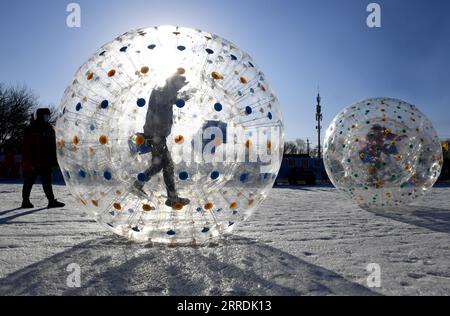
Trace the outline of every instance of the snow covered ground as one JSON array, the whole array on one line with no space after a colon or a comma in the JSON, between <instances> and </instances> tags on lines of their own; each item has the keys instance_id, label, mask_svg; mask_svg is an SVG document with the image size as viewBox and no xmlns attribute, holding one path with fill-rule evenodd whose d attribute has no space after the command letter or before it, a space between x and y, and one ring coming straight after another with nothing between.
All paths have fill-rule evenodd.
<instances>
[{"instance_id":1,"label":"snow covered ground","mask_svg":"<svg viewBox=\"0 0 450 316\"><path fill-rule=\"evenodd\" d=\"M110 294L123 295L378 295L450 295L450 187L435 188L431 195L407 211L397 212L367 212L354 205L331 188L321 187L277 188L250 220L238 228L234 235L201 247L170 247L135 244L114 236L91 220L69 194L64 186L55 186L56 196L69 205L62 209L45 210L46 202L40 184L33 189L32 201L37 208L30 210L19 210L21 184L0 184L0 295L74 295L81 294L104 295ZM365 270L369 263L378 263L381 269L381 288L368 288L366 280L370 273ZM73 262L81 267L81 288L68 288L67 279L73 272L66 269Z\"/></svg>"}]
</instances>

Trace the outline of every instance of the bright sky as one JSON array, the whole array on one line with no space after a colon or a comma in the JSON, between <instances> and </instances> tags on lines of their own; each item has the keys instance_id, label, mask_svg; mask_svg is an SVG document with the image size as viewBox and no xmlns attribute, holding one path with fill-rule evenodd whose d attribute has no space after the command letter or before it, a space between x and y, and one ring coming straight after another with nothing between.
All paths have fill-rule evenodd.
<instances>
[{"instance_id":1,"label":"bright sky","mask_svg":"<svg viewBox=\"0 0 450 316\"><path fill-rule=\"evenodd\" d=\"M399 98L417 105L432 121L441 137L450 138L450 18L450 0L390 0L378 1L382 10L382 28L372 30L366 26L366 5L376 0L223 0L167 0L163 1L149 0L87 0L77 1L81 6L81 28L67 28L66 23L66 6L72 1L56 0L0 0L0 28L2 36L0 43L0 83L13 84L25 84L39 95L42 103L58 105L65 89L75 72L95 50L118 35L131 29L168 24L198 28L226 38L251 55L269 79L283 107L287 139L308 137L315 142L315 98L319 84L322 97L325 129L337 113L344 107L362 99L381 96Z\"/></svg>"}]
</instances>

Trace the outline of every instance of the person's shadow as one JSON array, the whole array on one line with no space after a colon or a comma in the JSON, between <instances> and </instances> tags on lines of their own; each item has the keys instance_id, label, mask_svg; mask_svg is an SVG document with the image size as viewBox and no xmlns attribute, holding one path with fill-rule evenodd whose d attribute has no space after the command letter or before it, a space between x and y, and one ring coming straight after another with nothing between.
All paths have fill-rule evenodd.
<instances>
[{"instance_id":1,"label":"person's shadow","mask_svg":"<svg viewBox=\"0 0 450 316\"><path fill-rule=\"evenodd\" d=\"M433 231L450 234L450 209L411 205L411 206L404 207L395 209L377 210L365 209L368 211L378 216L380 216L397 221L420 227L422 227Z\"/></svg>"},{"instance_id":2,"label":"person's shadow","mask_svg":"<svg viewBox=\"0 0 450 316\"><path fill-rule=\"evenodd\" d=\"M214 244L198 247L173 247L137 244L112 236L85 242L63 252L13 273L0 280L0 295L185 295L189 296L212 295L377 295L377 293L357 283L348 280L333 272L307 262L280 250L253 240L234 236L229 236ZM80 287L76 287L79 273Z\"/></svg>"},{"instance_id":3,"label":"person's shadow","mask_svg":"<svg viewBox=\"0 0 450 316\"><path fill-rule=\"evenodd\" d=\"M11 220L24 216L35 213L41 211L45 210L48 208L47 207L35 209L29 209L27 210L19 207L17 208L0 212L0 216L15 212L15 211L24 210L24 212L19 213L6 217L1 217L0 220L0 225L9 224Z\"/></svg>"}]
</instances>

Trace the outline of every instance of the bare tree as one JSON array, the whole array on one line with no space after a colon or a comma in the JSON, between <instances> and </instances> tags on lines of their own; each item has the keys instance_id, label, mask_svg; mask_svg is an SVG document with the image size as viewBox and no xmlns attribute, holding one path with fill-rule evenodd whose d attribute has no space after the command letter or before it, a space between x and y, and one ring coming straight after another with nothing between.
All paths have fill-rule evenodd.
<instances>
[{"instance_id":1,"label":"bare tree","mask_svg":"<svg viewBox=\"0 0 450 316\"><path fill-rule=\"evenodd\" d=\"M6 87L0 84L0 152L4 152L7 150L17 151L20 147L21 142L24 130L30 121L30 117L38 105L37 96L30 90L24 86L22 87Z\"/></svg>"},{"instance_id":2,"label":"bare tree","mask_svg":"<svg viewBox=\"0 0 450 316\"><path fill-rule=\"evenodd\" d=\"M305 141L302 139L297 139L294 141L289 141L285 142L284 153L287 154L303 154L307 152L307 147Z\"/></svg>"}]
</instances>

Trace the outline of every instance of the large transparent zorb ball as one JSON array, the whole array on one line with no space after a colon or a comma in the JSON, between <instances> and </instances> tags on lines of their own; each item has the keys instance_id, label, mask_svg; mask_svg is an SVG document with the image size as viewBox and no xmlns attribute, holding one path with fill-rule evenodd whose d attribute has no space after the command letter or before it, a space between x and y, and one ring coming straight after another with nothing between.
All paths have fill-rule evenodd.
<instances>
[{"instance_id":1,"label":"large transparent zorb ball","mask_svg":"<svg viewBox=\"0 0 450 316\"><path fill-rule=\"evenodd\" d=\"M280 166L283 149L283 127L280 106L265 77L251 57L226 40L212 34L187 28L164 26L127 32L101 48L78 70L72 82L66 90L60 106L56 129L59 163L67 185L78 201L92 212L97 221L118 234L133 240L169 243L201 242L232 230L235 225L248 217L270 192Z\"/></svg>"},{"instance_id":2,"label":"large transparent zorb ball","mask_svg":"<svg viewBox=\"0 0 450 316\"><path fill-rule=\"evenodd\" d=\"M326 132L324 147L324 163L328 174L335 187L349 195L355 202L364 208L379 208L399 207L406 205L429 191L439 176L443 161L442 150L438 136L430 121L415 106L399 100L388 98L376 98L366 100L347 107L335 117Z\"/></svg>"}]
</instances>

